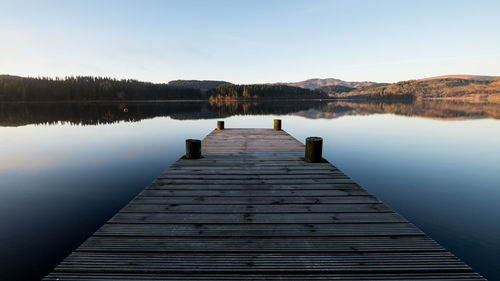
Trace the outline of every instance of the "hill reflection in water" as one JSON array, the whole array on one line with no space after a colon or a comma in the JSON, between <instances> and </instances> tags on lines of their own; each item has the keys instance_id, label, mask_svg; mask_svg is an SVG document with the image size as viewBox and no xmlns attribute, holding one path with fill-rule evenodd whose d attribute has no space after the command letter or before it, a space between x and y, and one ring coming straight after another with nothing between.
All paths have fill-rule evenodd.
<instances>
[{"instance_id":1,"label":"hill reflection in water","mask_svg":"<svg viewBox=\"0 0 500 281\"><path fill-rule=\"evenodd\" d=\"M213 103L205 102L146 102L70 103L0 103L0 126L19 126L33 124L44 124L67 123L77 125L92 125L116 123L121 121L133 122L156 117L169 117L173 119L190 120L230 117L236 115L285 115L283 114L302 116L306 118L322 118L329 119L349 115L364 115L386 113L400 115L452 120L456 119L485 118L500 119L500 103L457 101L446 101L442 100L397 102L386 101L371 102L347 101L281 101L260 101Z\"/></svg>"}]
</instances>

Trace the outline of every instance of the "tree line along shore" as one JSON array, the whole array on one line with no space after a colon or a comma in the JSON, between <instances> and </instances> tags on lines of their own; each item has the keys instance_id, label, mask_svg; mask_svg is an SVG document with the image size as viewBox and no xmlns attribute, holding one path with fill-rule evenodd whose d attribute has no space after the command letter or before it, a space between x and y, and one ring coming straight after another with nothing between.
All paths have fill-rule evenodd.
<instances>
[{"instance_id":1,"label":"tree line along shore","mask_svg":"<svg viewBox=\"0 0 500 281\"><path fill-rule=\"evenodd\" d=\"M59 78L31 78L7 75L0 75L0 101L4 102L13 101L115 101L126 100L208 100L212 102L223 102L233 100L279 99L366 99L370 100L387 99L465 99L476 98L500 101L500 77L482 80L454 78L447 78L427 80L412 80L393 83L375 83L371 85L354 88L340 85L325 86L313 90L284 84L259 84L237 85L222 81L177 80L166 83L156 83L144 82L130 79L120 80L110 78L82 76Z\"/></svg>"}]
</instances>

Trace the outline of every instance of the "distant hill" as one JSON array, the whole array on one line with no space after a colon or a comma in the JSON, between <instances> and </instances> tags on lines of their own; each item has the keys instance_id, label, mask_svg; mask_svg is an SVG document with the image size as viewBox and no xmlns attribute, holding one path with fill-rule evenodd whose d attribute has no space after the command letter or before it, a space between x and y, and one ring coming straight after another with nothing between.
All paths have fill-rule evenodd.
<instances>
[{"instance_id":1,"label":"distant hill","mask_svg":"<svg viewBox=\"0 0 500 281\"><path fill-rule=\"evenodd\" d=\"M435 80L451 78L463 79L470 80L485 81L492 80L498 76L490 76L476 75L472 75L458 74L456 75L444 75L431 77L420 79L417 80Z\"/></svg>"},{"instance_id":2,"label":"distant hill","mask_svg":"<svg viewBox=\"0 0 500 281\"><path fill-rule=\"evenodd\" d=\"M174 80L169 82L166 84L172 87L179 88L198 89L203 91L207 91L221 85L228 84L232 84L230 83L225 81L203 80Z\"/></svg>"},{"instance_id":3,"label":"distant hill","mask_svg":"<svg viewBox=\"0 0 500 281\"><path fill-rule=\"evenodd\" d=\"M352 82L344 81L339 79L331 78L322 79L314 78L315 79L310 79L298 82L284 83L277 83L280 84L284 84L289 86L293 86L313 90L323 87L328 86L343 86L353 88L357 88L377 84L374 82L365 81L359 82Z\"/></svg>"},{"instance_id":4,"label":"distant hill","mask_svg":"<svg viewBox=\"0 0 500 281\"><path fill-rule=\"evenodd\" d=\"M492 79L472 79L450 78L440 78L420 80L411 80L388 84L378 84L354 89L350 91L346 91L328 92L329 96L333 98L354 98L377 99L397 98L410 99L444 98L447 99L465 99L478 98L492 100L500 100L500 76Z\"/></svg>"}]
</instances>

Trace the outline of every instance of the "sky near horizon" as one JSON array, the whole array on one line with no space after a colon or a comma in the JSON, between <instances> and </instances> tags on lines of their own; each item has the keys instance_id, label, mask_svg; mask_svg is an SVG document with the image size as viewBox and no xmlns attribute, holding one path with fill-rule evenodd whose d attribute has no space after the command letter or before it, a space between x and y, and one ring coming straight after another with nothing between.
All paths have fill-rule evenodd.
<instances>
[{"instance_id":1,"label":"sky near horizon","mask_svg":"<svg viewBox=\"0 0 500 281\"><path fill-rule=\"evenodd\" d=\"M394 0L368 1L349 0L337 1L276 1L132 1L126 0L88 1L24 1L0 0L0 74L60 77L76 75L86 75L136 79L145 81L162 82L178 79L224 80L235 83L255 83L300 81L310 78L336 78L349 81L392 82L448 74L500 75L500 0L459 1L398 1Z\"/></svg>"}]
</instances>

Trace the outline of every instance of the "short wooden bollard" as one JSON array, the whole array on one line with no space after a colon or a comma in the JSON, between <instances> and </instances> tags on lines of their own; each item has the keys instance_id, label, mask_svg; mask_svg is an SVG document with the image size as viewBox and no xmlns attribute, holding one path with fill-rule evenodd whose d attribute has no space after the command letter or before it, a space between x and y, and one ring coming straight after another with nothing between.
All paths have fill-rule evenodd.
<instances>
[{"instance_id":1,"label":"short wooden bollard","mask_svg":"<svg viewBox=\"0 0 500 281\"><path fill-rule=\"evenodd\" d=\"M281 130L281 120L277 119L275 119L274 122L274 130L278 131Z\"/></svg>"},{"instance_id":2,"label":"short wooden bollard","mask_svg":"<svg viewBox=\"0 0 500 281\"><path fill-rule=\"evenodd\" d=\"M322 149L323 139L320 137L307 137L306 140L305 157L305 161L311 163L317 163L322 162Z\"/></svg>"},{"instance_id":3,"label":"short wooden bollard","mask_svg":"<svg viewBox=\"0 0 500 281\"><path fill-rule=\"evenodd\" d=\"M185 155L186 159L197 159L201 158L201 142L200 140L192 139L186 139L186 153Z\"/></svg>"},{"instance_id":4,"label":"short wooden bollard","mask_svg":"<svg viewBox=\"0 0 500 281\"><path fill-rule=\"evenodd\" d=\"M224 121L217 121L217 130L224 130Z\"/></svg>"}]
</instances>

